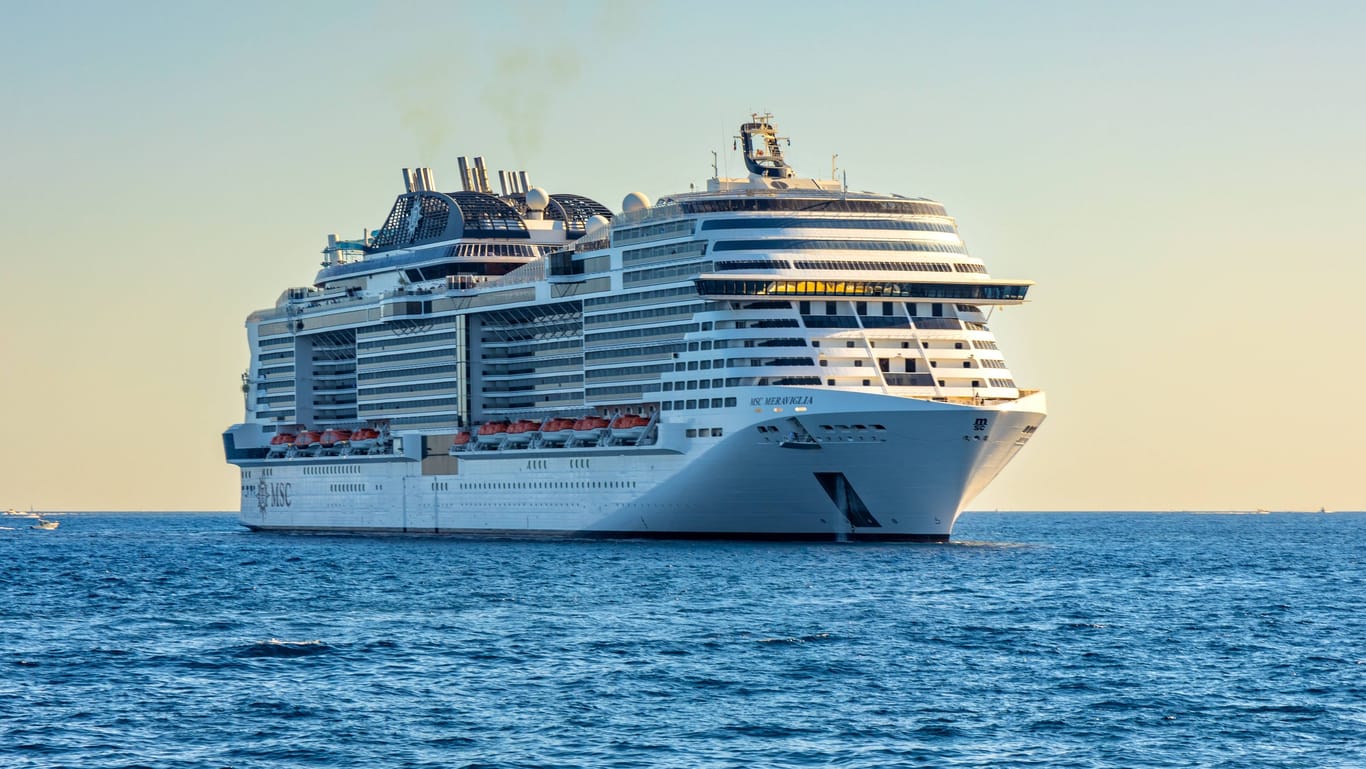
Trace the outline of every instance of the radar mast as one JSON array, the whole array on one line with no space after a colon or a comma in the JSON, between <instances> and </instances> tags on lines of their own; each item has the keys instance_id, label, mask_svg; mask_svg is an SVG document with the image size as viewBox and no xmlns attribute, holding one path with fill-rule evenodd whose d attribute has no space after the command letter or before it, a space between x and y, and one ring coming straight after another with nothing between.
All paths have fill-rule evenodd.
<instances>
[{"instance_id":1,"label":"radar mast","mask_svg":"<svg viewBox=\"0 0 1366 769\"><path fill-rule=\"evenodd\" d=\"M752 113L750 122L742 124L738 138L746 165L750 173L766 178L783 179L795 176L793 169L787 165L782 156L780 142L785 141L790 145L790 139L778 136L772 122L772 113Z\"/></svg>"}]
</instances>

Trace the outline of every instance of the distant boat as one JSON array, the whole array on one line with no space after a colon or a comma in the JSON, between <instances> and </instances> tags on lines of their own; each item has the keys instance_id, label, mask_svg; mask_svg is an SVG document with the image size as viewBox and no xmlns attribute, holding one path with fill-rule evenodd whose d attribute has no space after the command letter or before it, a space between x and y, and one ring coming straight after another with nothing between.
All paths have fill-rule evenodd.
<instances>
[{"instance_id":1,"label":"distant boat","mask_svg":"<svg viewBox=\"0 0 1366 769\"><path fill-rule=\"evenodd\" d=\"M37 521L30 528L44 530L56 530L60 524L60 521L44 519L38 516Z\"/></svg>"}]
</instances>

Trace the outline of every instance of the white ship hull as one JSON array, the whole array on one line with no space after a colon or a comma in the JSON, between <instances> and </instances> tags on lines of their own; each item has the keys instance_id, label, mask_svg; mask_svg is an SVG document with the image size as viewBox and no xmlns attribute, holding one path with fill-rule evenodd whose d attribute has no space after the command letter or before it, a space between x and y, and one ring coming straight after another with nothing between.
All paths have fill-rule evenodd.
<instances>
[{"instance_id":1,"label":"white ship hull","mask_svg":"<svg viewBox=\"0 0 1366 769\"><path fill-rule=\"evenodd\" d=\"M240 523L254 530L522 536L689 537L946 541L961 510L1010 460L1045 416L1042 393L994 406L963 406L889 396L798 388L766 388L742 393L737 407L696 413L689 422L661 423L657 442L647 446L523 449L469 452L424 460L394 455L244 460ZM793 427L807 433L793 441ZM707 437L687 437L690 429Z\"/></svg>"}]
</instances>

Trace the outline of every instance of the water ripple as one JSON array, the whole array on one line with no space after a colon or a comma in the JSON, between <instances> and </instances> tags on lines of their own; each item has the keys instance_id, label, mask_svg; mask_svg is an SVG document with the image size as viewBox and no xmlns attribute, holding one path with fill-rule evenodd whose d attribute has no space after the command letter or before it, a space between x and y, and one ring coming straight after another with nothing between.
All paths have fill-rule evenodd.
<instances>
[{"instance_id":1,"label":"water ripple","mask_svg":"<svg viewBox=\"0 0 1366 769\"><path fill-rule=\"evenodd\" d=\"M850 767L1363 767L1366 694L1366 516L1038 515L970 515L960 525L961 541L945 546L663 542L545 542L261 535L244 532L228 518L166 515L68 516L57 532L0 532L0 766L181 769L277 767Z\"/></svg>"}]
</instances>

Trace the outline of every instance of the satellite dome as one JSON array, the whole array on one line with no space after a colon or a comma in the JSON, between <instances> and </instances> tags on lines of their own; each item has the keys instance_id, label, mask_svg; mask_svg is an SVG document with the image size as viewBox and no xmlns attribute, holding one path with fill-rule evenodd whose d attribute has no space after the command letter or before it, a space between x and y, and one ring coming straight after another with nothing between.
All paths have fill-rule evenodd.
<instances>
[{"instance_id":1,"label":"satellite dome","mask_svg":"<svg viewBox=\"0 0 1366 769\"><path fill-rule=\"evenodd\" d=\"M548 205L550 201L550 195L543 188L537 187L533 187L526 192L525 200L527 208L534 211L543 211Z\"/></svg>"},{"instance_id":2,"label":"satellite dome","mask_svg":"<svg viewBox=\"0 0 1366 769\"><path fill-rule=\"evenodd\" d=\"M631 192L624 197L622 207L623 212L628 213L643 210L651 206L651 201L644 193L638 192Z\"/></svg>"},{"instance_id":3,"label":"satellite dome","mask_svg":"<svg viewBox=\"0 0 1366 769\"><path fill-rule=\"evenodd\" d=\"M597 240L606 237L608 233L609 224L609 220L605 217L601 215L595 215L587 219L585 226L585 237L589 240Z\"/></svg>"}]
</instances>

